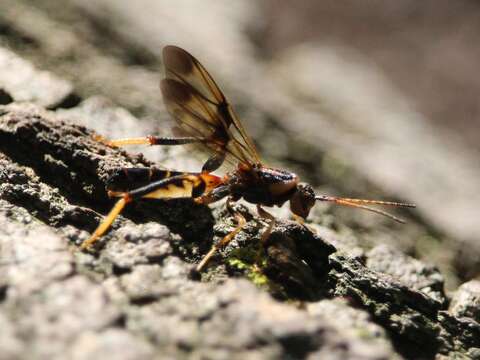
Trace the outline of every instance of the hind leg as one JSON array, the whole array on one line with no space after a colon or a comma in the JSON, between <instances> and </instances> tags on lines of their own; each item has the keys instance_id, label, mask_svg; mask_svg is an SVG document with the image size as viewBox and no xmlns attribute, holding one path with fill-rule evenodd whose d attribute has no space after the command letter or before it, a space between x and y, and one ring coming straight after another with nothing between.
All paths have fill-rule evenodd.
<instances>
[{"instance_id":1,"label":"hind leg","mask_svg":"<svg viewBox=\"0 0 480 360\"><path fill-rule=\"evenodd\" d=\"M122 197L115 205L109 213L105 218L100 224L91 236L91 237L83 242L80 247L81 250L87 249L93 245L98 239L101 236L106 232L113 222L123 209L127 203L131 202L132 200L128 193L125 193Z\"/></svg>"},{"instance_id":2,"label":"hind leg","mask_svg":"<svg viewBox=\"0 0 480 360\"><path fill-rule=\"evenodd\" d=\"M109 191L109 195L119 197L121 197L109 213L100 224L89 239L85 240L79 248L86 249L93 245L108 229L116 218L127 204L133 201L143 198L163 199L174 198L191 198L192 190L203 181L202 175L184 173L179 175L153 182L147 185L128 192L121 192Z\"/></svg>"},{"instance_id":3,"label":"hind leg","mask_svg":"<svg viewBox=\"0 0 480 360\"><path fill-rule=\"evenodd\" d=\"M97 136L96 139L101 142L109 146L114 147L119 147L131 145L183 145L193 143L199 141L195 138L191 137L165 137L149 136L133 138L126 138L111 140L106 139L101 136Z\"/></svg>"}]
</instances>

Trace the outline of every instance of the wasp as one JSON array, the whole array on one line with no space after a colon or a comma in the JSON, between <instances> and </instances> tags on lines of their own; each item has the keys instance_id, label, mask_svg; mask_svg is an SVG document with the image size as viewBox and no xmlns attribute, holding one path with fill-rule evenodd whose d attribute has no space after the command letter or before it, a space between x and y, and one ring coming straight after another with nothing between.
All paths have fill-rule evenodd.
<instances>
[{"instance_id":1,"label":"wasp","mask_svg":"<svg viewBox=\"0 0 480 360\"><path fill-rule=\"evenodd\" d=\"M164 137L152 136L106 141L109 146L144 145L174 145L197 144L210 154L200 172L184 172L155 168L120 168L109 179L106 186L109 196L120 198L110 212L99 225L90 238L82 242L81 249L87 249L101 237L128 203L142 199L167 199L190 198L198 204L211 204L227 197L227 207L232 213L236 222L236 228L214 245L197 266L196 270L201 271L217 250L227 245L247 222L240 213L233 211L232 204L242 198L248 202L256 205L259 216L267 221L268 226L262 234L261 241L265 244L275 224L275 217L262 207L280 206L289 201L291 211L299 221L305 220L316 201L328 202L362 209L386 216L403 224L404 221L386 212L368 205L382 205L398 207L416 207L412 204L386 201L346 198L323 195L317 195L309 184L301 182L296 174L287 170L269 167L262 163L255 146L230 104L211 76L198 60L186 51L176 46L166 46L163 50L163 62L165 69L165 78L161 80L160 87L166 109L177 125L176 132L180 136L172 137ZM223 165L230 168L223 177L212 174Z\"/></svg>"}]
</instances>

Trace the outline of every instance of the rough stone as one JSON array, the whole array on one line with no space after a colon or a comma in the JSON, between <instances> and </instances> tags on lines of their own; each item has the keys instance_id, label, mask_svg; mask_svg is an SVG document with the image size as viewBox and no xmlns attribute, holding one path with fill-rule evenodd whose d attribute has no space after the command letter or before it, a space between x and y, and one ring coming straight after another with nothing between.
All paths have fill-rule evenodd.
<instances>
[{"instance_id":1,"label":"rough stone","mask_svg":"<svg viewBox=\"0 0 480 360\"><path fill-rule=\"evenodd\" d=\"M154 347L143 339L134 337L125 330L111 328L101 332L84 332L78 337L64 357L75 360L100 359L105 359L110 358L130 360L146 360L151 359L154 355Z\"/></svg>"},{"instance_id":2,"label":"rough stone","mask_svg":"<svg viewBox=\"0 0 480 360\"><path fill-rule=\"evenodd\" d=\"M113 229L92 254L79 254L75 244L88 236L83 226L96 225L98 217L92 209L101 208L97 194L104 196L103 184L110 170L118 166L150 166L148 161L94 141L92 132L80 126L69 124L66 113L61 121L53 114L28 104L13 104L1 108L0 131L2 158L1 213L4 224L1 231L2 267L7 270L0 279L2 294L0 314L4 314L7 330L4 341L10 353L50 359L65 353L80 357L79 349L85 345L89 354L102 354L120 338L131 345L127 353L141 357L160 352L172 358L193 357L227 358L236 352L241 357L275 358L287 356L294 358L320 358L326 356L336 359L365 357L373 359L398 358L396 351L401 344L401 354L410 358L421 343L423 356L434 354L465 354L478 346L480 328L474 320L450 315L445 310L440 276L435 270L387 248L375 248L366 255L368 267L362 264L362 255L345 256L308 227L294 222L279 220L265 248L259 247L259 237L265 225L242 206L234 207L246 215L249 223L230 245L221 251L203 278L206 284L191 279L192 264L209 248L207 212L198 212L192 203L138 203L114 224ZM215 242L232 228L232 216L220 205L214 213L217 224L213 232ZM263 289L268 291L278 299L311 302L305 310L271 298ZM397 272L385 265L387 259L396 257L396 265L404 270ZM260 287L244 280L228 279L232 274L245 275ZM180 223L191 230L180 235L174 235ZM27 353L21 349L27 338L34 340ZM346 301L338 303L325 298L343 297ZM153 221L160 214L165 226ZM26 155L26 147L36 149L35 153ZM425 288L436 289L437 293L425 292ZM335 313L344 313L344 321Z\"/></svg>"},{"instance_id":3,"label":"rough stone","mask_svg":"<svg viewBox=\"0 0 480 360\"><path fill-rule=\"evenodd\" d=\"M68 250L67 243L50 228L33 220L28 223L12 222L5 214L11 207L4 201L0 200L0 245L0 256L2 267L6 269L4 281L8 286L6 297L16 299L21 299L41 290L50 284L59 281L73 274L73 256Z\"/></svg>"},{"instance_id":4,"label":"rough stone","mask_svg":"<svg viewBox=\"0 0 480 360\"><path fill-rule=\"evenodd\" d=\"M18 330L14 321L8 318L7 315L0 311L0 326L2 330L0 341L2 352L2 357L6 360L10 360L19 359L25 356L24 345L21 339L17 335Z\"/></svg>"},{"instance_id":5,"label":"rough stone","mask_svg":"<svg viewBox=\"0 0 480 360\"><path fill-rule=\"evenodd\" d=\"M421 291L429 296L443 306L447 301L443 288L444 284L444 280L438 269L433 266L429 266L394 249L386 245L378 245L366 254L367 260L366 265L373 270L390 275L403 284L413 289Z\"/></svg>"},{"instance_id":6,"label":"rough stone","mask_svg":"<svg viewBox=\"0 0 480 360\"><path fill-rule=\"evenodd\" d=\"M369 270L356 259L349 258L343 254L335 253L330 256L332 270L329 275L335 296L346 297L351 302L368 310L375 320L391 331L394 337L394 341L409 341L409 345L403 344L403 354L409 357L424 356L430 352L448 353L452 351L460 351L464 353L472 346L477 347L479 326L476 322L465 320L451 316L443 309L441 303L421 291L411 289L389 276Z\"/></svg>"},{"instance_id":7,"label":"rough stone","mask_svg":"<svg viewBox=\"0 0 480 360\"><path fill-rule=\"evenodd\" d=\"M136 267L132 273L122 276L121 281L121 285L132 302L139 302L154 301L160 297L172 295L178 292L166 286L164 282L159 281L163 269L157 265L141 265Z\"/></svg>"},{"instance_id":8,"label":"rough stone","mask_svg":"<svg viewBox=\"0 0 480 360\"><path fill-rule=\"evenodd\" d=\"M387 358L402 358L398 355L392 354L392 350L390 340L385 331L382 327L372 321L371 316L365 311L350 307L347 301L340 299L324 300L317 302L308 304L307 309L308 313L313 316L317 316L319 320L326 321L338 332L339 342L345 344L350 350L354 357L361 358L368 357L375 353L378 359ZM328 357L329 353L323 350L317 354L319 358Z\"/></svg>"},{"instance_id":9,"label":"rough stone","mask_svg":"<svg viewBox=\"0 0 480 360\"><path fill-rule=\"evenodd\" d=\"M453 295L450 305L449 310L451 314L457 317L467 317L472 319L480 323L480 281L476 280L472 280L465 283L460 286Z\"/></svg>"},{"instance_id":10,"label":"rough stone","mask_svg":"<svg viewBox=\"0 0 480 360\"><path fill-rule=\"evenodd\" d=\"M18 101L33 102L39 105L49 108L54 108L59 106L73 96L73 88L70 83L57 77L51 73L35 69L33 65L11 51L4 48L0 47L0 97L3 101L0 100L0 104L12 101Z\"/></svg>"},{"instance_id":11,"label":"rough stone","mask_svg":"<svg viewBox=\"0 0 480 360\"><path fill-rule=\"evenodd\" d=\"M175 34L192 23L187 13L168 8L172 21L137 21L152 14L127 12L114 1L65 1L60 12L57 1L4 0L0 4L0 39L43 69L47 68L69 79L86 100L79 104L75 94L47 105L32 97L37 106L17 103L0 107L0 347L4 356L14 359L119 358L298 359L379 359L453 357L478 357L480 330L474 310L464 304L475 304L475 298L453 302L449 313L445 307L448 300L441 287L442 279L437 270L391 249L378 247L367 253L364 242L374 235L381 241L416 243L419 234L430 234L430 225L419 219L411 219L412 226L401 229L365 214L359 222L348 210L333 218L329 207L316 206L310 218L315 224L304 226L280 218L265 249L258 243L265 224L242 206L236 206L248 219L247 227L224 249L217 254L199 282L193 279L192 268L212 245L233 228L235 222L220 203L214 212L187 202L139 202L130 205L90 253L81 253L76 246L89 235L114 202L106 197L104 185L111 171L126 166L151 166L153 160L180 170L199 170L191 158L197 153L151 146L147 161L143 156L105 146L95 135L111 138L167 133L158 88L160 62L155 56L166 38L178 39ZM254 134L260 134L262 152L319 184L335 180L327 191L352 190L359 194L370 191L371 185L357 171L361 161L351 168L323 153L333 139L338 147L351 152L358 143L347 141L341 130L322 126L322 143L310 141L323 111L305 110L305 104L281 84L272 83L268 69L279 70L278 58L266 67L256 59L257 49L247 38L246 24L254 18L256 5L244 3L232 6L217 4L226 32L218 32L218 23L184 38L186 47L208 63L231 64L233 55L238 66L214 68L215 76L237 99ZM388 180L391 195L419 194L407 177ZM298 76L293 88L314 89L322 82ZM0 104L18 100L16 92L0 86ZM306 53L321 61L319 54L308 49L285 61L289 66ZM293 126L306 135L294 142L287 132ZM205 47L202 38L219 40L216 47ZM44 82L46 96L54 92L54 82ZM382 184L379 174L366 174L374 184ZM332 113L348 125L349 114ZM151 24L156 37L144 29L142 23ZM430 205L427 217L439 219ZM81 32L73 32L71 22L80 26ZM91 95L100 93L109 97L112 101ZM111 25L123 20L121 30ZM58 110L47 112L39 104ZM35 78L43 72L32 69Z\"/></svg>"},{"instance_id":12,"label":"rough stone","mask_svg":"<svg viewBox=\"0 0 480 360\"><path fill-rule=\"evenodd\" d=\"M109 262L119 269L130 269L139 264L146 264L153 261L160 261L167 256L172 255L173 251L170 243L172 237L168 229L163 225L152 223L148 223L138 226L123 226L117 230L117 236L126 241L118 242L108 242L102 256Z\"/></svg>"}]
</instances>

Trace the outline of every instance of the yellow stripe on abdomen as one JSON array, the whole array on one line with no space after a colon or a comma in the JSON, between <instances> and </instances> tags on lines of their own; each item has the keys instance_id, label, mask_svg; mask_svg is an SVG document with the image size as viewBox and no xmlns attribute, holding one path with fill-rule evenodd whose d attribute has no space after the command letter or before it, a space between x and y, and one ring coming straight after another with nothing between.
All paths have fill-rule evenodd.
<instances>
[{"instance_id":1,"label":"yellow stripe on abdomen","mask_svg":"<svg viewBox=\"0 0 480 360\"><path fill-rule=\"evenodd\" d=\"M173 183L169 184L162 188L156 190L143 196L143 198L152 198L156 199L169 198L176 198L191 197L193 187L193 183L188 179L183 179L177 183Z\"/></svg>"}]
</instances>

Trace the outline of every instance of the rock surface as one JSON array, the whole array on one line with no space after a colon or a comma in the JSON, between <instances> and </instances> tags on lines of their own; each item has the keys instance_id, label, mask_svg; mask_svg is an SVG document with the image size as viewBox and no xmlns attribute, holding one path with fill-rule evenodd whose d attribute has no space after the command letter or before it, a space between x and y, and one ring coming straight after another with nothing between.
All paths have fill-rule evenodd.
<instances>
[{"instance_id":1,"label":"rock surface","mask_svg":"<svg viewBox=\"0 0 480 360\"><path fill-rule=\"evenodd\" d=\"M92 131L68 121L66 113L54 114L34 105L14 103L0 108L1 196L1 295L0 313L7 329L1 338L12 357L54 358L67 353L74 358L99 358L113 347L124 358L147 357L157 354L174 358L181 356L216 358L275 358L289 356L293 358L320 358L327 355L337 359L427 357L433 354L465 353L480 344L480 326L469 312L459 310L471 297L457 296L451 315L447 311L441 276L437 271L387 247L377 247L366 254L366 264L341 252L306 227L289 221L279 221L265 249L258 247L262 224L252 216L247 227L221 254L203 277L204 282L192 279L192 265L208 248L213 230L214 239L225 234L231 225L230 215L219 206L215 213L216 227L208 209L185 202L138 203L128 210L92 254L79 252L77 245L88 236L100 219L94 210L104 211L109 207L103 188L109 172L120 166L150 166L147 160L107 146L95 140ZM260 288L246 281L232 278L243 274ZM166 225L150 222L138 225L134 223L154 220Z\"/></svg>"},{"instance_id":2,"label":"rock surface","mask_svg":"<svg viewBox=\"0 0 480 360\"><path fill-rule=\"evenodd\" d=\"M0 48L0 67L2 71L0 75L0 86L1 92L0 99L0 103L7 103L13 100L34 102L49 108L61 107L74 100L73 87L69 82L58 78L49 72L35 70L31 64L5 48Z\"/></svg>"},{"instance_id":3,"label":"rock surface","mask_svg":"<svg viewBox=\"0 0 480 360\"><path fill-rule=\"evenodd\" d=\"M66 1L60 13L56 1L43 1L41 5L25 0L5 0L0 3L0 43L18 51L16 55L0 46L0 104L0 138L0 346L2 359L153 359L281 359L394 359L471 358L480 357L480 329L478 311L478 285L474 280L463 284L451 297L444 291L444 281L459 282L459 277L446 272L456 253L449 248L438 250L436 259L449 253L449 262L441 270L404 253L423 254L419 244L435 245L423 252L430 255L443 238L431 222L410 215L410 225L402 228L372 216L316 206L306 227L288 219L286 208L275 212L279 220L265 248L258 243L265 226L243 202L234 206L247 217L248 225L215 258L202 276L191 271L212 244L233 229L234 221L222 202L209 208L186 201L142 201L130 205L91 252L81 252L77 246L86 239L113 204L104 191L107 178L117 167L163 165L183 170L197 170L202 157L180 149L150 148L141 150L146 156L108 147L98 141L97 134L110 138L166 133L158 92L158 52L165 39L149 36L151 32L167 34L191 23L187 11L179 15L169 8L171 22L150 22L148 13L127 12L114 1ZM226 87L244 104L253 103L243 111L253 119L251 132L265 141L259 144L272 161L295 169L318 187L334 179L329 188L383 195L373 176L367 180L361 171L324 152L325 148L290 139L287 120L292 115L303 130L317 112L293 110L308 105L285 92L272 90L263 103L258 80L268 78L254 58L254 49L242 31L255 5L243 1L229 9L220 5L215 8L224 15L223 33L215 32L216 27L202 27L194 36L182 38L204 62L238 56L236 69L218 69L219 75L231 78ZM409 190L394 181L386 188L399 197L408 196ZM212 36L220 45L209 51L200 39ZM124 27L100 27L107 14ZM74 22L82 31L74 32L68 24ZM296 86L308 91L308 83Z\"/></svg>"}]
</instances>

